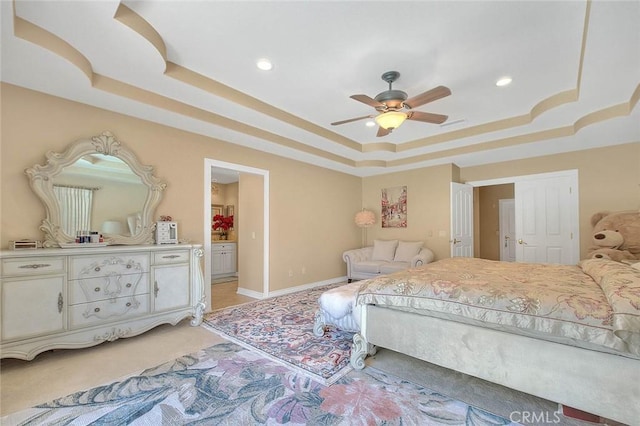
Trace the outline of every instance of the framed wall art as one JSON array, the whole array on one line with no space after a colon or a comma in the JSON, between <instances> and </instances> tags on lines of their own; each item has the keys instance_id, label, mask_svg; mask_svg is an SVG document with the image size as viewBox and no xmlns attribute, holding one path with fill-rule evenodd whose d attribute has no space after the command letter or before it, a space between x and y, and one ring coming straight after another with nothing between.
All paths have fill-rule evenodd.
<instances>
[{"instance_id":1,"label":"framed wall art","mask_svg":"<svg viewBox=\"0 0 640 426\"><path fill-rule=\"evenodd\" d=\"M381 204L381 214L382 228L407 228L407 186L400 186L398 187L388 188L382 189Z\"/></svg>"}]
</instances>

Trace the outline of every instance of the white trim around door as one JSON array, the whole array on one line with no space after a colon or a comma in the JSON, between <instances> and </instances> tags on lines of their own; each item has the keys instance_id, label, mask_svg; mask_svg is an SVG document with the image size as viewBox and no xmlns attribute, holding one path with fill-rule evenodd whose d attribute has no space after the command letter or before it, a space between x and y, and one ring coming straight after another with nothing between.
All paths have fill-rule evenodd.
<instances>
[{"instance_id":1,"label":"white trim around door","mask_svg":"<svg viewBox=\"0 0 640 426\"><path fill-rule=\"evenodd\" d=\"M270 198L269 193L270 184L269 177L269 171L238 164L231 163L205 158L204 161L204 222L203 226L204 232L204 271L205 287L207 310L211 307L211 210L211 172L212 168L222 168L234 170L243 173L253 174L262 176L263 180L263 231L264 235L263 244L263 287L262 298L266 297L269 293L269 263L270 255L269 251L270 243L269 225L270 221L269 215L270 207L269 202Z\"/></svg>"}]
</instances>

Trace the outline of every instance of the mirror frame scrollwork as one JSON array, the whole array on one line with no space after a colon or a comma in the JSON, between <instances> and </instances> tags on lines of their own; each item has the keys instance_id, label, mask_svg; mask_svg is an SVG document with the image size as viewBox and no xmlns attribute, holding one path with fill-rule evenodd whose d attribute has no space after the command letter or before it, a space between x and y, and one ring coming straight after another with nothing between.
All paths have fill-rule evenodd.
<instances>
[{"instance_id":1,"label":"mirror frame scrollwork","mask_svg":"<svg viewBox=\"0 0 640 426\"><path fill-rule=\"evenodd\" d=\"M105 242L111 245L127 245L150 244L154 242L155 223L153 219L156 209L161 200L166 184L153 175L153 167L141 164L134 153L119 142L111 132L106 131L101 134L87 139L81 139L74 142L62 153L50 151L46 153L47 163L43 165L38 164L24 171L28 175L31 188L44 204L46 216L39 228L45 233L44 247L58 247L62 243L69 243L75 241L75 236L67 235L61 226L61 209L53 189L53 180L65 167L73 164L82 157L91 154L100 154L114 156L126 163L148 189L148 194L141 212L141 231L132 236L116 235L105 235Z\"/></svg>"}]
</instances>

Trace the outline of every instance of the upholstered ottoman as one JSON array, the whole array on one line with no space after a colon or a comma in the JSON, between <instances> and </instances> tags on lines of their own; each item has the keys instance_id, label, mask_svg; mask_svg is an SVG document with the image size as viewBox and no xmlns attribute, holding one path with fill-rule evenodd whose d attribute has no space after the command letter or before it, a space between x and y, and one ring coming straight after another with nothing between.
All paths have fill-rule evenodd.
<instances>
[{"instance_id":1,"label":"upholstered ottoman","mask_svg":"<svg viewBox=\"0 0 640 426\"><path fill-rule=\"evenodd\" d=\"M332 325L343 331L356 332L360 332L360 316L361 308L356 305L356 301L357 293L361 283L357 282L348 284L331 289L323 293L318 299L319 309L316 313L313 331L315 335L319 337L323 335L325 330L325 326Z\"/></svg>"}]
</instances>

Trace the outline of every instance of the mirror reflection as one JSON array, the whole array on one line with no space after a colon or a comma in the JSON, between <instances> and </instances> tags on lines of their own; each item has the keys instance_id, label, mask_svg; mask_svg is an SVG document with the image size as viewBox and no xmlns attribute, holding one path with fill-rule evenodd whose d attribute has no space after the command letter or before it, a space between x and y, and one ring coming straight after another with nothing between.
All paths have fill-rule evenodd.
<instances>
[{"instance_id":1,"label":"mirror reflection","mask_svg":"<svg viewBox=\"0 0 640 426\"><path fill-rule=\"evenodd\" d=\"M91 153L83 156L72 164L62 169L60 173L53 178L53 190L60 207L60 225L67 235L76 236L78 231L97 231L106 235L134 236L141 232L142 220L142 212L149 189L125 162L114 156L97 153Z\"/></svg>"}]
</instances>

